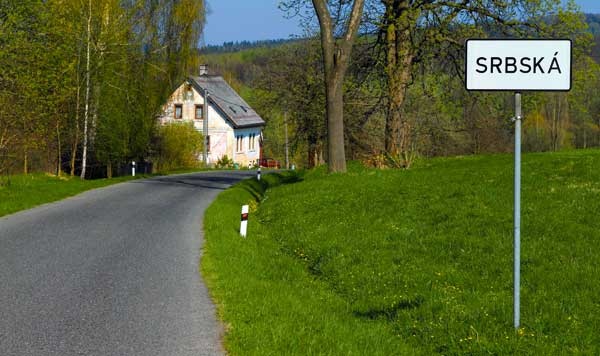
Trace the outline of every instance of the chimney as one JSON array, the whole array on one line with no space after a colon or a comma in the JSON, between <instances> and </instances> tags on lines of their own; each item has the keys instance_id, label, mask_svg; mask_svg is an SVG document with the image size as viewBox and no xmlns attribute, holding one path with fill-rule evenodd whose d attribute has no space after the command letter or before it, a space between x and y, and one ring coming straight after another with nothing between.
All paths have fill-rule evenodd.
<instances>
[{"instance_id":1,"label":"chimney","mask_svg":"<svg viewBox=\"0 0 600 356\"><path fill-rule=\"evenodd\" d=\"M203 64L199 66L199 75L202 76L207 76L208 74L208 65L204 64Z\"/></svg>"}]
</instances>

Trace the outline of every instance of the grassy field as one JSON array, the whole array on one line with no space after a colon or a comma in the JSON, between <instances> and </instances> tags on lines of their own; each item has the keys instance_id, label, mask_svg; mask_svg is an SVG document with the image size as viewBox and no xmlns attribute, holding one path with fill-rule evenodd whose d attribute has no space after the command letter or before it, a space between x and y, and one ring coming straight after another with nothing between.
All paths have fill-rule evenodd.
<instances>
[{"instance_id":1,"label":"grassy field","mask_svg":"<svg viewBox=\"0 0 600 356\"><path fill-rule=\"evenodd\" d=\"M147 178L153 176L190 173L208 170L201 168L190 168L188 169L179 169L162 172L150 175L139 174L135 177L128 176L118 177L110 179L101 179L87 180L83 181L77 177L71 177L66 175L61 177L42 173L25 175L15 175L10 177L10 185L7 185L8 179L5 177L0 177L0 208L0 217L43 204L52 202L76 195L87 190L98 188L135 179Z\"/></svg>"},{"instance_id":2,"label":"grassy field","mask_svg":"<svg viewBox=\"0 0 600 356\"><path fill-rule=\"evenodd\" d=\"M266 182L247 181L223 193L209 209L205 219L207 238L202 268L227 329L226 348L235 355L323 354L388 355L528 354L535 355L600 354L600 150L585 150L558 153L528 154L523 157L522 230L522 328L515 332L512 325L512 207L513 159L511 155L460 157L425 161L409 171L372 170L353 164L346 175L327 175L321 169L300 176L269 176L270 190ZM238 237L240 204L251 202L248 239Z\"/></svg>"},{"instance_id":3,"label":"grassy field","mask_svg":"<svg viewBox=\"0 0 600 356\"><path fill-rule=\"evenodd\" d=\"M11 185L7 186L0 185L0 216L2 216L34 207L38 205L63 199L80 193L84 191L122 182L133 179L133 177L122 177L110 179L87 180L83 181L77 177L73 178L69 177L63 177L59 178L55 176L44 174L31 174L29 175L15 175L10 178ZM140 178L144 176L139 176L135 178Z\"/></svg>"}]
</instances>

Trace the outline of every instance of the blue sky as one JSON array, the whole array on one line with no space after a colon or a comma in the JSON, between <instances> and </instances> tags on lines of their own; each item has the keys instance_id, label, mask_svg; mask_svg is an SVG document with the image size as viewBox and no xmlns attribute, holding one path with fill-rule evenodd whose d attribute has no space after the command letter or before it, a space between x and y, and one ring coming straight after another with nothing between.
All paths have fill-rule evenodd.
<instances>
[{"instance_id":1,"label":"blue sky","mask_svg":"<svg viewBox=\"0 0 600 356\"><path fill-rule=\"evenodd\" d=\"M292 35L300 32L298 25L298 19L286 19L283 12L277 8L280 0L208 0L209 13L204 35L205 44L221 44L228 41L257 40L288 38Z\"/></svg>"},{"instance_id":2,"label":"blue sky","mask_svg":"<svg viewBox=\"0 0 600 356\"><path fill-rule=\"evenodd\" d=\"M286 19L283 12L277 8L280 0L207 0L211 12L208 16L204 36L205 44L220 44L224 42L249 40L249 41L286 38L301 32L298 25L298 18ZM584 12L600 13L600 0L575 0L581 6Z\"/></svg>"}]
</instances>

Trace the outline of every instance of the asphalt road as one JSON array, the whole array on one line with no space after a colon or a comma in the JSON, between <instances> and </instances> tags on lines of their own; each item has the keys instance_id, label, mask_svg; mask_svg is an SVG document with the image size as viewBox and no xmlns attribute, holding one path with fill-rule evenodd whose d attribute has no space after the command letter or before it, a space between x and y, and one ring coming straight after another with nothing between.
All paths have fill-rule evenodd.
<instances>
[{"instance_id":1,"label":"asphalt road","mask_svg":"<svg viewBox=\"0 0 600 356\"><path fill-rule=\"evenodd\" d=\"M46 205L0 219L0 355L167 355L214 355L223 353L220 344L221 330L215 316L215 310L199 274L199 262L202 244L202 217L205 209L221 190L242 179L252 176L254 172L211 172L140 180L91 191L60 202Z\"/></svg>"}]
</instances>

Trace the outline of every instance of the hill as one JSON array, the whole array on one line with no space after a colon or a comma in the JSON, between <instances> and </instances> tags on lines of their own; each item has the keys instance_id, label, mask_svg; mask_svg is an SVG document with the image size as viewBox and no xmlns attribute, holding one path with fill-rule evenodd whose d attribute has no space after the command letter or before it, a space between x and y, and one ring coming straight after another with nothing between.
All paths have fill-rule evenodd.
<instances>
[{"instance_id":1,"label":"hill","mask_svg":"<svg viewBox=\"0 0 600 356\"><path fill-rule=\"evenodd\" d=\"M246 50L251 50L259 48L275 48L287 44L305 41L307 39L299 38L292 38L288 39L279 39L250 41L231 41L218 45L206 45L200 49L200 54L204 56L208 56L216 54L234 53ZM594 54L600 51L599 45L600 43L600 14L585 13L584 16L588 26L588 30L595 38Z\"/></svg>"},{"instance_id":2,"label":"hill","mask_svg":"<svg viewBox=\"0 0 600 356\"><path fill-rule=\"evenodd\" d=\"M238 52L243 50L259 48L269 48L281 46L281 45L298 41L298 39L291 38L293 39L277 39L269 40L247 41L235 41L225 42L220 45L207 45L202 48L200 52L201 55L206 55L222 53L231 53Z\"/></svg>"},{"instance_id":3,"label":"hill","mask_svg":"<svg viewBox=\"0 0 600 356\"><path fill-rule=\"evenodd\" d=\"M354 164L346 175L328 175L318 169L302 175L270 176L270 183L292 182L263 191L268 185L250 181L222 194L206 215L207 244L203 267L228 329L225 342L233 354L446 354L551 355L600 352L600 319L599 308L600 238L600 150L583 150L558 153L526 154L523 161L522 274L522 328L515 333L512 324L512 155L504 155L440 158L421 162L417 168L409 170L373 170ZM245 241L237 235L240 204L251 202L249 236Z\"/></svg>"}]
</instances>

